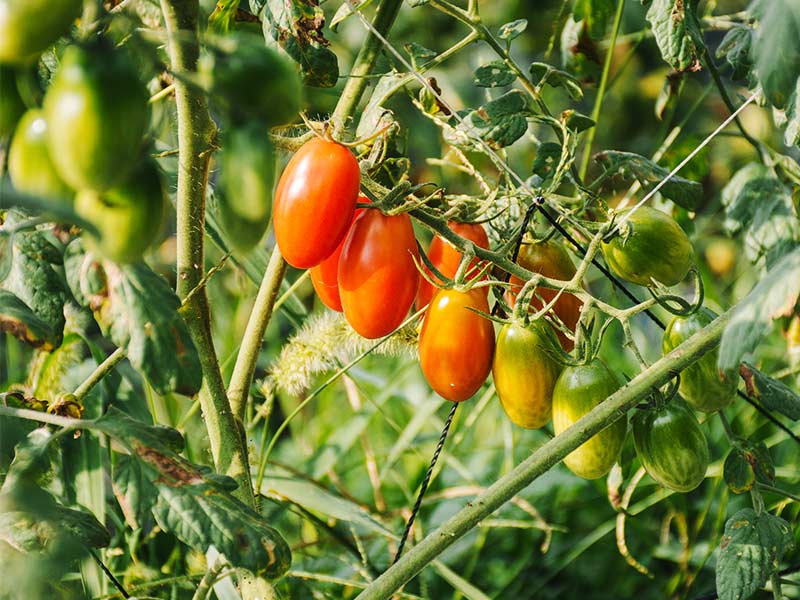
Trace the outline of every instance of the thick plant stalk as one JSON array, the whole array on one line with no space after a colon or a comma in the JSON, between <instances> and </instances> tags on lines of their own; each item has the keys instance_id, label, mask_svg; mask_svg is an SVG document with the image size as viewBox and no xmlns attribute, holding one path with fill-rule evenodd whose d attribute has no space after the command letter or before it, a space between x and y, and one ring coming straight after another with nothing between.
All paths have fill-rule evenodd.
<instances>
[{"instance_id":1,"label":"thick plant stalk","mask_svg":"<svg viewBox=\"0 0 800 600\"><path fill-rule=\"evenodd\" d=\"M202 91L188 87L182 78L176 78L175 89L178 127L179 165L176 201L177 223L177 293L180 298L187 298L183 313L200 357L203 374L203 381L199 396L216 470L235 479L239 485L234 494L250 506L255 506L244 439L231 411L212 340L208 299L201 282L204 274L204 233L206 185L214 131L206 99ZM173 72L183 74L195 71L199 53L198 30L198 0L160 0L168 35L167 48Z\"/></svg>"},{"instance_id":2,"label":"thick plant stalk","mask_svg":"<svg viewBox=\"0 0 800 600\"><path fill-rule=\"evenodd\" d=\"M677 373L697 360L717 344L731 315L730 309L714 321L705 329L697 333L651 366L566 430L538 449L509 473L500 479L437 529L429 534L402 558L379 577L356 598L359 600L372 600L387 599L446 549L540 476L546 472L592 436L622 418L656 387L664 384Z\"/></svg>"},{"instance_id":3,"label":"thick plant stalk","mask_svg":"<svg viewBox=\"0 0 800 600\"><path fill-rule=\"evenodd\" d=\"M248 395L263 337L270 320L274 306L287 266L276 244L273 250L248 321L228 388L228 397L233 413L240 421L244 421Z\"/></svg>"}]
</instances>

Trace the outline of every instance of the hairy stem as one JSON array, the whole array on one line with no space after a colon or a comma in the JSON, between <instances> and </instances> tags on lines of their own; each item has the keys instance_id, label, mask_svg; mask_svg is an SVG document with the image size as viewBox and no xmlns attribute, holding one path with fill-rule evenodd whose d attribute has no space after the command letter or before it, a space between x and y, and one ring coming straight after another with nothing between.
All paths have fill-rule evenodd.
<instances>
[{"instance_id":1,"label":"hairy stem","mask_svg":"<svg viewBox=\"0 0 800 600\"><path fill-rule=\"evenodd\" d=\"M96 368L75 390L73 394L79 401L86 397L93 388L125 358L126 354L126 350L122 348L118 348L102 362Z\"/></svg>"},{"instance_id":2,"label":"hairy stem","mask_svg":"<svg viewBox=\"0 0 800 600\"><path fill-rule=\"evenodd\" d=\"M532 482L559 462L588 439L620 419L655 387L662 385L678 372L701 357L717 343L730 317L728 311L637 376L566 430L546 443L429 535L378 578L357 597L361 600L387 599L446 549Z\"/></svg>"},{"instance_id":3,"label":"hairy stem","mask_svg":"<svg viewBox=\"0 0 800 600\"><path fill-rule=\"evenodd\" d=\"M204 237L206 184L215 129L209 113L207 100L203 92L187 85L183 78L176 78L175 92L178 126L179 163L176 201L177 223L177 294L181 299L190 296L181 310L199 354L203 373L203 382L199 397L208 434L212 456L216 470L235 479L239 485L234 494L252 507L254 502L249 473L248 459L244 439L231 411L213 344L210 325L210 312L205 287L199 287L204 274ZM181 74L195 72L199 55L198 28L198 0L160 0L168 36L167 48L172 71Z\"/></svg>"}]
</instances>

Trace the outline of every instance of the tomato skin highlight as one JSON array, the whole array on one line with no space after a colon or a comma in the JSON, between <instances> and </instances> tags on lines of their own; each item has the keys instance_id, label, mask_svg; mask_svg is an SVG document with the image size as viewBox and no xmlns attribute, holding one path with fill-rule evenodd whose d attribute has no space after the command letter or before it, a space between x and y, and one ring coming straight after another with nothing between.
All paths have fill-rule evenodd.
<instances>
[{"instance_id":1,"label":"tomato skin highlight","mask_svg":"<svg viewBox=\"0 0 800 600\"><path fill-rule=\"evenodd\" d=\"M462 254L451 244L436 234L432 240L426 256L434 266L445 276L452 279L455 275L461 260ZM489 241L485 228L480 224L459 223L451 220L447 226L456 234L471 241L478 246L485 249L489 249ZM429 304L438 289L422 277L415 302L416 309L420 309ZM423 262L422 269L434 280L444 284L429 269ZM480 267L480 262L477 258L470 263L470 269L477 271ZM488 288L483 288L486 292L488 295Z\"/></svg>"},{"instance_id":2,"label":"tomato skin highlight","mask_svg":"<svg viewBox=\"0 0 800 600\"><path fill-rule=\"evenodd\" d=\"M601 359L596 359L588 364L567 367L563 370L556 383L553 394L553 422L555 434L558 435L592 410L620 388L619 382L614 374ZM618 458L623 445L627 430L627 421L623 418L593 436L565 458L564 463L574 474L586 479L596 479L608 473Z\"/></svg>"},{"instance_id":3,"label":"tomato skin highlight","mask_svg":"<svg viewBox=\"0 0 800 600\"><path fill-rule=\"evenodd\" d=\"M497 338L492 371L498 397L505 412L514 424L527 429L539 429L551 420L553 391L557 379L562 369L561 365L555 360L551 342L547 336L547 324L541 320L524 327L520 324L505 324L501 329Z\"/></svg>"},{"instance_id":4,"label":"tomato skin highlight","mask_svg":"<svg viewBox=\"0 0 800 600\"><path fill-rule=\"evenodd\" d=\"M356 158L346 147L332 141L316 138L304 144L290 160L280 178L273 205L273 224L277 243L288 264L298 268L309 268L319 264L334 252L347 233L353 218L360 185L360 171Z\"/></svg>"},{"instance_id":5,"label":"tomato skin highlight","mask_svg":"<svg viewBox=\"0 0 800 600\"><path fill-rule=\"evenodd\" d=\"M318 265L310 269L310 277L314 288L318 296L324 305L337 312L343 312L338 283L338 263L347 238L347 235L332 254ZM353 220L354 222L365 209L356 209ZM365 197L360 197L358 202L369 203L369 199Z\"/></svg>"},{"instance_id":6,"label":"tomato skin highlight","mask_svg":"<svg viewBox=\"0 0 800 600\"><path fill-rule=\"evenodd\" d=\"M366 338L374 339L387 335L396 329L406 317L417 292L419 277L415 262L418 257L418 250L410 217L406 214L387 216L375 209L366 209L355 221L348 234L339 260L337 276L342 307L347 320L356 332Z\"/></svg>"},{"instance_id":7,"label":"tomato skin highlight","mask_svg":"<svg viewBox=\"0 0 800 600\"><path fill-rule=\"evenodd\" d=\"M636 452L649 475L663 486L678 492L688 492L699 486L704 479L709 462L709 451L707 441L694 414L685 402L679 397L674 397L667 405L660 409L638 411L632 419L632 431Z\"/></svg>"},{"instance_id":8,"label":"tomato skin highlight","mask_svg":"<svg viewBox=\"0 0 800 600\"><path fill-rule=\"evenodd\" d=\"M576 268L565 248L560 244L552 240L542 242L523 244L520 249L516 263L532 272L548 277L565 281L572 279L576 272ZM564 292L557 300L552 310L569 329L574 332L579 319L582 303L575 295ZM516 301L516 296L525 282L519 278L512 275L508 280L512 287L505 294L506 302L513 308ZM566 334L556 329L556 333L565 351L571 351L575 343ZM557 290L541 287L536 290L545 302L549 303L557 294ZM544 305L538 298L533 297L530 304L532 312L540 310Z\"/></svg>"},{"instance_id":9,"label":"tomato skin highlight","mask_svg":"<svg viewBox=\"0 0 800 600\"><path fill-rule=\"evenodd\" d=\"M20 64L32 62L42 52L58 40L62 35L67 33L71 23L79 16L82 4L81 0L0 0L0 63Z\"/></svg>"},{"instance_id":10,"label":"tomato skin highlight","mask_svg":"<svg viewBox=\"0 0 800 600\"><path fill-rule=\"evenodd\" d=\"M423 373L431 388L445 399L455 402L467 400L479 390L491 370L495 344L493 323L470 308L489 314L487 297L481 288L474 288L465 292L452 289L440 289L432 300L425 317L419 337L419 358Z\"/></svg>"},{"instance_id":11,"label":"tomato skin highlight","mask_svg":"<svg viewBox=\"0 0 800 600\"><path fill-rule=\"evenodd\" d=\"M680 373L680 392L688 403L697 409L706 412L712 412L722 409L733 401L738 386L735 378L722 378L717 366L719 352L718 345ZM670 352L684 341L711 323L718 316L709 309L703 307L688 317L675 316L665 330L662 343L662 350L665 355Z\"/></svg>"},{"instance_id":12,"label":"tomato skin highlight","mask_svg":"<svg viewBox=\"0 0 800 600\"><path fill-rule=\"evenodd\" d=\"M134 64L124 51L112 48L108 41L99 41L86 46L69 46L44 98L44 112L48 127L48 145L52 159L61 178L74 189L102 192L123 181L138 162L149 121L148 92L140 81Z\"/></svg>"},{"instance_id":13,"label":"tomato skin highlight","mask_svg":"<svg viewBox=\"0 0 800 600\"><path fill-rule=\"evenodd\" d=\"M651 278L667 286L675 285L685 278L693 263L693 248L686 234L677 222L670 216L656 209L641 205L627 220L623 228L630 228L627 237L621 235L614 237L611 241L602 243L602 251L611 270L620 277L630 282L645 286L652 285ZM619 219L629 213L631 209L618 212Z\"/></svg>"},{"instance_id":14,"label":"tomato skin highlight","mask_svg":"<svg viewBox=\"0 0 800 600\"><path fill-rule=\"evenodd\" d=\"M46 141L47 124L40 109L31 109L24 114L20 120L9 148L8 169L9 175L15 188L24 193L70 203L73 199L74 193L58 175L51 159Z\"/></svg>"}]
</instances>

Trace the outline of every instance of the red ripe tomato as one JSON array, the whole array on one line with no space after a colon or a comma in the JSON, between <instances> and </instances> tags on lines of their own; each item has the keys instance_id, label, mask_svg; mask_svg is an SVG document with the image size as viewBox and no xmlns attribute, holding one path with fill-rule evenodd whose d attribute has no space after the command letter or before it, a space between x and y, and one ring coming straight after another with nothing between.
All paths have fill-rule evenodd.
<instances>
[{"instance_id":1,"label":"red ripe tomato","mask_svg":"<svg viewBox=\"0 0 800 600\"><path fill-rule=\"evenodd\" d=\"M566 281L574 276L576 269L568 253L563 246L552 240L541 242L521 245L516 263L533 272L548 277ZM579 319L582 303L574 294L562 293L552 309L558 318L573 332ZM512 308L516 300L516 296L524 282L515 276L511 276L509 282L512 286L505 296L506 301ZM557 290L540 287L536 291L547 304L555 297ZM560 330L556 330L562 346L566 351L571 351L574 342ZM535 296L531 302L531 311L541 310L543 303Z\"/></svg>"},{"instance_id":2,"label":"red ripe tomato","mask_svg":"<svg viewBox=\"0 0 800 600\"><path fill-rule=\"evenodd\" d=\"M290 160L279 181L273 204L273 223L276 240L281 252L288 263L296 268L309 268L319 264L334 252L346 234L352 221L360 183L360 172L358 162L349 149L335 142L319 138L315 138L304 144Z\"/></svg>"},{"instance_id":3,"label":"red ripe tomato","mask_svg":"<svg viewBox=\"0 0 800 600\"><path fill-rule=\"evenodd\" d=\"M421 366L426 379L433 389L445 399L456 402L468 399L478 391L491 370L495 344L493 323L470 308L489 314L488 298L482 289L474 288L466 292L450 289L439 290L428 308L419 337L419 354Z\"/></svg>"},{"instance_id":4,"label":"red ripe tomato","mask_svg":"<svg viewBox=\"0 0 800 600\"><path fill-rule=\"evenodd\" d=\"M345 237L333 253L318 265L310 269L310 275L313 287L323 304L334 311L342 312L343 310L339 292L338 279L338 264L347 236ZM357 209L354 214L354 222L365 209ZM364 197L359 197L359 202L366 203L370 202L368 198Z\"/></svg>"},{"instance_id":5,"label":"red ripe tomato","mask_svg":"<svg viewBox=\"0 0 800 600\"><path fill-rule=\"evenodd\" d=\"M427 254L430 261L442 274L450 278L454 276L459 266L462 255L453 245L437 235L433 239ZM451 221L447 224L453 232L462 237L471 241L480 247L488 249L489 243L485 228L480 224L459 223ZM419 309L429 304L437 289L437 288L421 277L420 285L414 305ZM477 270L481 263L476 259L470 263L470 269ZM428 268L423 263L423 269L435 281L439 279L432 274ZM483 288L486 294L489 288Z\"/></svg>"},{"instance_id":6,"label":"red ripe tomato","mask_svg":"<svg viewBox=\"0 0 800 600\"><path fill-rule=\"evenodd\" d=\"M418 251L410 217L406 214L391 216L383 215L378 209L366 210L355 220L345 242L338 264L338 278L339 292L344 313L351 326L362 336L371 339L388 335L400 325L408 313L417 292L419 277L415 262L418 257Z\"/></svg>"}]
</instances>

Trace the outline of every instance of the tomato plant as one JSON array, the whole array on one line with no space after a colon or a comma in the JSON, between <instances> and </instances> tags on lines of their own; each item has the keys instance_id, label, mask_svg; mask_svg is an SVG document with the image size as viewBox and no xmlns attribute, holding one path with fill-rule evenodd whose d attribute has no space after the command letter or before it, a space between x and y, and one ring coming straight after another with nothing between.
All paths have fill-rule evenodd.
<instances>
[{"instance_id":1,"label":"tomato plant","mask_svg":"<svg viewBox=\"0 0 800 600\"><path fill-rule=\"evenodd\" d=\"M484 291L479 288L473 288L468 291L453 289L443 289L438 291L431 302L424 319L419 339L419 358L423 373L430 386L442 397L453 402L459 402L469 399L479 390L491 370L495 344L494 329L491 321L476 311L488 314L489 308Z\"/></svg>"},{"instance_id":2,"label":"tomato plant","mask_svg":"<svg viewBox=\"0 0 800 600\"><path fill-rule=\"evenodd\" d=\"M576 269L568 253L562 244L553 241L548 240L534 243L524 243L520 248L516 262L521 266L533 272L544 276L566 281L570 280L576 274ZM581 303L579 299L571 293L563 292L556 301L553 307L553 311L558 318L570 331L574 331L580 315ZM558 291L544 288L539 288L536 293L542 298L535 297L531 299L531 310L539 310L546 304L552 302ZM518 277L512 275L509 280L511 286L506 295L506 300L512 308L516 302L516 296L523 283ZM556 330L563 349L568 351L572 349L573 343L572 339L562 331Z\"/></svg>"},{"instance_id":3,"label":"tomato plant","mask_svg":"<svg viewBox=\"0 0 800 600\"><path fill-rule=\"evenodd\" d=\"M642 285L652 285L652 279L667 286L675 285L684 279L693 263L693 251L691 243L677 222L668 215L658 210L643 205L628 217L628 211L622 211L617 215L617 219L626 219L620 235L603 244L603 253L609 265L614 272L625 280Z\"/></svg>"},{"instance_id":4,"label":"tomato plant","mask_svg":"<svg viewBox=\"0 0 800 600\"><path fill-rule=\"evenodd\" d=\"M709 461L708 443L692 411L680 398L676 397L661 407L653 410L642 410L637 412L632 419L632 430L636 453L650 476L665 487L678 492L688 492L700 485L705 477Z\"/></svg>"},{"instance_id":5,"label":"tomato plant","mask_svg":"<svg viewBox=\"0 0 800 600\"><path fill-rule=\"evenodd\" d=\"M66 183L75 189L88 189L101 192L124 179L139 159L143 146L143 138L148 126L148 95L130 58L123 52L111 52L109 41L98 41L88 46L68 46L44 100L44 115L47 122L48 145L51 156L59 174Z\"/></svg>"},{"instance_id":6,"label":"tomato plant","mask_svg":"<svg viewBox=\"0 0 800 600\"><path fill-rule=\"evenodd\" d=\"M0 138L4 137L12 133L19 119L25 111L25 105L19 94L16 81L16 71L10 67L0 64Z\"/></svg>"},{"instance_id":7,"label":"tomato plant","mask_svg":"<svg viewBox=\"0 0 800 600\"><path fill-rule=\"evenodd\" d=\"M277 244L287 262L298 268L308 268L319 264L333 253L346 234L351 223L359 190L360 173L358 163L348 148L330 140L315 138L305 143L294 155L281 175L275 195L273 207L273 222Z\"/></svg>"},{"instance_id":8,"label":"tomato plant","mask_svg":"<svg viewBox=\"0 0 800 600\"><path fill-rule=\"evenodd\" d=\"M367 338L378 338L389 334L399 327L408 314L417 292L419 277L415 262L418 256L418 249L411 221L407 214L386 216L376 209L368 209L358 216L348 233L339 259L337 276L341 303L347 320L356 332Z\"/></svg>"},{"instance_id":9,"label":"tomato plant","mask_svg":"<svg viewBox=\"0 0 800 600\"><path fill-rule=\"evenodd\" d=\"M461 261L462 255L454 246L438 235L433 237L427 253L427 257L443 276L450 278L454 277ZM462 223L450 221L447 226L456 234L482 248L489 249L489 242L485 229L481 224L473 223ZM437 289L437 288L425 279L421 278L419 288L415 302L415 306L420 309L429 304ZM479 260L475 259L469 263L468 272L477 271L481 264ZM438 281L438 277L434 276L424 264L423 269L433 280Z\"/></svg>"},{"instance_id":10,"label":"tomato plant","mask_svg":"<svg viewBox=\"0 0 800 600\"><path fill-rule=\"evenodd\" d=\"M9 149L8 166L9 176L16 189L31 194L59 200L71 201L74 192L65 184L56 171L47 146L47 123L40 109L31 109L24 114L19 122Z\"/></svg>"},{"instance_id":11,"label":"tomato plant","mask_svg":"<svg viewBox=\"0 0 800 600\"><path fill-rule=\"evenodd\" d=\"M720 372L717 367L719 355L717 349L713 349L681 372L680 391L683 396L693 407L706 412L713 412L723 408L731 403L735 395L737 384L735 379ZM712 311L704 307L687 317L675 316L668 325L662 341L662 349L665 354L673 350L692 335L710 324L718 316Z\"/></svg>"},{"instance_id":12,"label":"tomato plant","mask_svg":"<svg viewBox=\"0 0 800 600\"><path fill-rule=\"evenodd\" d=\"M557 436L606 399L620 387L616 376L602 360L596 359L586 364L566 367L558 377L553 392L553 423L555 433ZM574 474L587 479L595 479L607 474L619 457L627 430L627 420L621 419L586 441L564 459L564 463Z\"/></svg>"},{"instance_id":13,"label":"tomato plant","mask_svg":"<svg viewBox=\"0 0 800 600\"><path fill-rule=\"evenodd\" d=\"M79 15L82 4L81 0L59 0L55 1L39 0L0 0L0 63L20 64L30 62L51 45L61 36L65 34L73 20Z\"/></svg>"},{"instance_id":14,"label":"tomato plant","mask_svg":"<svg viewBox=\"0 0 800 600\"><path fill-rule=\"evenodd\" d=\"M510 420L517 425L529 429L536 429L542 427L550 421L552 413L553 389L563 366L557 361L547 330L550 325L540 322L536 322L527 327L520 324L506 324L500 330L497 339L492 371L498 398Z\"/></svg>"}]
</instances>

